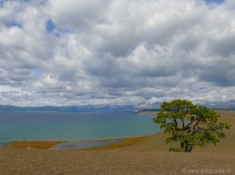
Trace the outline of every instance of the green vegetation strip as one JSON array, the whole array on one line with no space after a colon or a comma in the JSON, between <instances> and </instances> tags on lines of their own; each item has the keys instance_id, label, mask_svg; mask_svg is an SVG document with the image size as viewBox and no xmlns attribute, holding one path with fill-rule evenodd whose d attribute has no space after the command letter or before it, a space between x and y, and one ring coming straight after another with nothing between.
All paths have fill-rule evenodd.
<instances>
[{"instance_id":1,"label":"green vegetation strip","mask_svg":"<svg viewBox=\"0 0 235 175\"><path fill-rule=\"evenodd\" d=\"M31 148L42 149L46 149L51 148L59 144L67 142L65 141L15 141L17 142L12 142L7 145L7 147L18 148Z\"/></svg>"},{"instance_id":2,"label":"green vegetation strip","mask_svg":"<svg viewBox=\"0 0 235 175\"><path fill-rule=\"evenodd\" d=\"M100 147L96 147L84 149L85 150L105 150L114 149L122 147L124 147L132 145L143 142L149 139L152 136L143 136L139 137L135 137L125 138L120 142L109 144L105 146Z\"/></svg>"}]
</instances>

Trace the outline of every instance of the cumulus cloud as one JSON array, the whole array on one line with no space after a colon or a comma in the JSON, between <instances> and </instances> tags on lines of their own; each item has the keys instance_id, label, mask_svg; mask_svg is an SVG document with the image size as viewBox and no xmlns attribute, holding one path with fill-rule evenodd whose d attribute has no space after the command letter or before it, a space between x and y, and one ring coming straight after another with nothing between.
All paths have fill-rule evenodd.
<instances>
[{"instance_id":1,"label":"cumulus cloud","mask_svg":"<svg viewBox=\"0 0 235 175\"><path fill-rule=\"evenodd\" d=\"M138 0L121 0L117 1L111 0L99 0L92 2L78 1L46 0L10 1L0 1L0 103L24 106L61 105L108 104L136 104L142 102L150 102L185 98L197 102L223 100L230 100L235 98L235 70L235 18L235 2L231 0L180 0L176 1L164 0L148 0L144 1Z\"/></svg>"}]
</instances>

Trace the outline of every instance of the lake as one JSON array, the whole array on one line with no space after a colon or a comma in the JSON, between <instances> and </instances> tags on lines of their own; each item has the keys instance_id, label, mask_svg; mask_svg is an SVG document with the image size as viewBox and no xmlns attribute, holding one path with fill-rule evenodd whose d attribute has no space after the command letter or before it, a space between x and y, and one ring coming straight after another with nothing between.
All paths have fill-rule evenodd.
<instances>
[{"instance_id":1,"label":"lake","mask_svg":"<svg viewBox=\"0 0 235 175\"><path fill-rule=\"evenodd\" d=\"M150 115L146 115L123 113L84 113L50 112L6 112L0 111L0 145L13 141L22 140L67 140L71 141L76 140L93 140L111 138L120 138L133 136L137 136L150 135L155 133L159 131L159 126L154 123L152 118L156 116Z\"/></svg>"}]
</instances>

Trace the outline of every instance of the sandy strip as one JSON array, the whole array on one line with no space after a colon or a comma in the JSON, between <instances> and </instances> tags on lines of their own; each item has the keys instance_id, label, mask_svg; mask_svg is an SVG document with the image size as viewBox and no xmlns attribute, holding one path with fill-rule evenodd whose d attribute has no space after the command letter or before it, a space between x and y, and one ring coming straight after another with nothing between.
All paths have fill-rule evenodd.
<instances>
[{"instance_id":1,"label":"sandy strip","mask_svg":"<svg viewBox=\"0 0 235 175\"><path fill-rule=\"evenodd\" d=\"M144 152L138 151L86 151L72 150L68 151L29 149L3 148L0 151L0 174L8 175L19 174L36 174L40 175L51 174L76 174L89 175L93 174L110 175L133 175L154 174L152 175L182 174L182 171L193 169L197 169L201 171L210 169L217 170L223 170L230 171L230 174L235 174L235 169L234 165L235 159L235 151L222 153L172 153L166 152L146 151ZM229 174L227 173L209 173L212 174Z\"/></svg>"}]
</instances>

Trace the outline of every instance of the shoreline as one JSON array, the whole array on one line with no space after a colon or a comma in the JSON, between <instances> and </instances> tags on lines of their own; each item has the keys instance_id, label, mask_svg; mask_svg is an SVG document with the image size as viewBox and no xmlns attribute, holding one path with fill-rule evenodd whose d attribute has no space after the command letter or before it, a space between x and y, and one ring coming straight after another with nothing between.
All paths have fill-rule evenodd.
<instances>
[{"instance_id":1,"label":"shoreline","mask_svg":"<svg viewBox=\"0 0 235 175\"><path fill-rule=\"evenodd\" d=\"M0 147L3 148L9 147L14 148L26 148L45 149L52 149L58 147L59 145L66 144L71 144L75 143L79 144L80 143L82 144L91 143L91 145L83 148L73 148L69 149L68 147L69 150L76 149L80 150L95 149L103 149L104 146L106 148L104 149L111 148L122 147L126 145L131 145L145 141L146 139L151 137L153 135L145 135L143 136L121 137L122 138L109 138L89 140L31 140L33 141L27 140L22 140L10 142L5 145L6 146ZM103 143L101 142L106 143L101 145L96 143ZM66 149L60 149L63 150L68 150Z\"/></svg>"}]
</instances>

